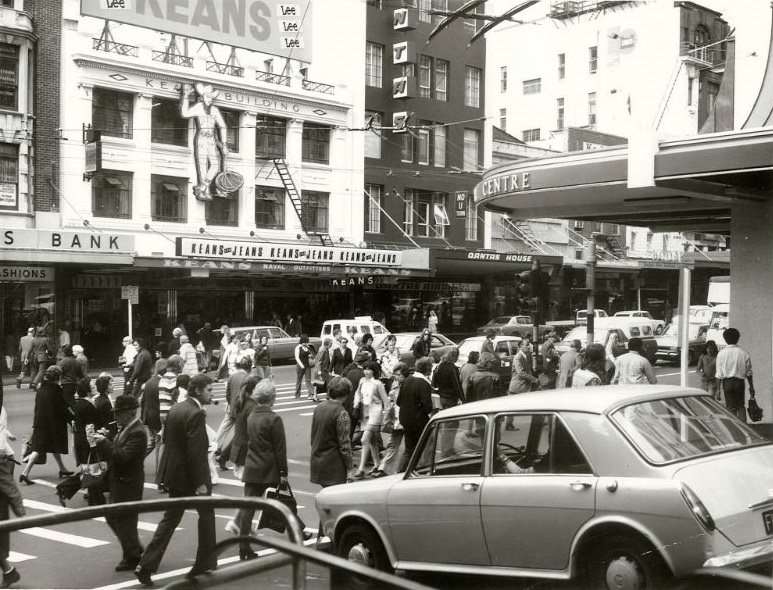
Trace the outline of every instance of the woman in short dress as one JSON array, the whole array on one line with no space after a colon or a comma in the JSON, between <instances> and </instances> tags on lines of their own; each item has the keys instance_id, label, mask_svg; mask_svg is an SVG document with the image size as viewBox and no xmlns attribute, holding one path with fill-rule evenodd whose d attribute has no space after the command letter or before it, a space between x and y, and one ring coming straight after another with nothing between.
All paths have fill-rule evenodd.
<instances>
[{"instance_id":1,"label":"woman in short dress","mask_svg":"<svg viewBox=\"0 0 773 590\"><path fill-rule=\"evenodd\" d=\"M374 361L367 361L362 365L364 376L359 382L354 401L354 407L360 409L361 428L363 432L362 441L362 447L359 467L354 477L361 480L365 475L365 466L369 457L371 458L374 466L368 475L373 475L377 472L380 461L379 452L379 438L385 408L388 406L389 400L383 384L376 376L380 366Z\"/></svg>"}]
</instances>

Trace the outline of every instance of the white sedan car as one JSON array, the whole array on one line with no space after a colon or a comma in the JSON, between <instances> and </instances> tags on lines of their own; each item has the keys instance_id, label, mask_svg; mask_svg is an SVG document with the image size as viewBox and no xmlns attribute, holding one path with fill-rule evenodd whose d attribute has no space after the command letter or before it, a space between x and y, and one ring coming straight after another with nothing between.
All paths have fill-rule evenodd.
<instances>
[{"instance_id":1,"label":"white sedan car","mask_svg":"<svg viewBox=\"0 0 773 590\"><path fill-rule=\"evenodd\" d=\"M626 311L620 311L615 313L613 317L625 317L641 319L648 322L651 326L654 334L658 335L662 333L666 323L662 320L657 320L653 318L649 312L641 310L628 310Z\"/></svg>"}]
</instances>

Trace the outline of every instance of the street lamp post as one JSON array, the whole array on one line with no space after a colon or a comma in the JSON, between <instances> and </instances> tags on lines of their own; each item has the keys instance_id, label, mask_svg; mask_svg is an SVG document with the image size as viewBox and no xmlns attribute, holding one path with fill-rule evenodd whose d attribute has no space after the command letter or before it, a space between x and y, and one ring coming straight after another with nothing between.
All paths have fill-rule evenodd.
<instances>
[{"instance_id":1,"label":"street lamp post","mask_svg":"<svg viewBox=\"0 0 773 590\"><path fill-rule=\"evenodd\" d=\"M595 306L595 296L594 298L595 284L596 252L596 236L594 233L586 243L585 252L586 274L587 306L586 318L587 320L587 328L586 347L594 342Z\"/></svg>"}]
</instances>

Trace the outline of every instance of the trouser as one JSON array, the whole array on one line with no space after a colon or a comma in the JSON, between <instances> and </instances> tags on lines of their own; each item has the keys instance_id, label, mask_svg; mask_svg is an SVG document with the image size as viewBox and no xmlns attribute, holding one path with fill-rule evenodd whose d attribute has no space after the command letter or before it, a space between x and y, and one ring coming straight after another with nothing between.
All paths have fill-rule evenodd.
<instances>
[{"instance_id":1,"label":"trouser","mask_svg":"<svg viewBox=\"0 0 773 590\"><path fill-rule=\"evenodd\" d=\"M397 472L401 472L405 470L408 462L419 441L423 429L423 425L419 428L410 427L403 424L404 434L404 451L398 466Z\"/></svg>"},{"instance_id":2,"label":"trouser","mask_svg":"<svg viewBox=\"0 0 773 590\"><path fill-rule=\"evenodd\" d=\"M151 454L151 453L158 445L159 447L161 442L160 431L153 428L149 426L146 426L147 434L147 444L146 448L145 457Z\"/></svg>"},{"instance_id":3,"label":"trouser","mask_svg":"<svg viewBox=\"0 0 773 590\"><path fill-rule=\"evenodd\" d=\"M745 396L745 380L738 378L732 377L721 380L725 399L725 404L728 410L746 423Z\"/></svg>"},{"instance_id":4,"label":"trouser","mask_svg":"<svg viewBox=\"0 0 773 590\"><path fill-rule=\"evenodd\" d=\"M47 363L44 361L36 361L36 367L35 365L36 374L30 386L31 388L36 389L38 385L42 382L43 376L47 367Z\"/></svg>"},{"instance_id":5,"label":"trouser","mask_svg":"<svg viewBox=\"0 0 773 590\"><path fill-rule=\"evenodd\" d=\"M77 384L75 383L62 383L61 386L62 394L69 407L73 407L75 402L75 395Z\"/></svg>"},{"instance_id":6,"label":"trouser","mask_svg":"<svg viewBox=\"0 0 773 590\"><path fill-rule=\"evenodd\" d=\"M396 468L394 464L397 458L403 442L404 432L401 428L400 430L395 430L390 434L384 454L378 467L380 471L390 474L394 473Z\"/></svg>"},{"instance_id":7,"label":"trouser","mask_svg":"<svg viewBox=\"0 0 773 590\"><path fill-rule=\"evenodd\" d=\"M131 393L135 398L139 398L142 392L142 387L149 378L149 377L143 380L134 380L133 387Z\"/></svg>"},{"instance_id":8,"label":"trouser","mask_svg":"<svg viewBox=\"0 0 773 590\"><path fill-rule=\"evenodd\" d=\"M13 474L15 465L12 461L6 460L0 460L0 471L3 471L0 475L3 479L10 480L6 485L15 485L13 478ZM4 560L8 558L10 550L10 531L0 532L0 560ZM9 519L9 501L5 494L0 494L0 521L4 521Z\"/></svg>"},{"instance_id":9,"label":"trouser","mask_svg":"<svg viewBox=\"0 0 773 590\"><path fill-rule=\"evenodd\" d=\"M301 391L301 384L305 379L307 390L307 396L310 397L313 395L313 390L311 380L311 367L301 367L296 365L296 385L295 396L296 398L300 397Z\"/></svg>"},{"instance_id":10,"label":"trouser","mask_svg":"<svg viewBox=\"0 0 773 590\"><path fill-rule=\"evenodd\" d=\"M252 523L256 509L250 508L244 508L238 510L235 520L239 528L240 536L247 536L252 534ZM278 484L262 484L245 482L244 487L244 497L262 497L266 489L270 487L278 487ZM250 542L240 542L240 552L245 553L250 551Z\"/></svg>"},{"instance_id":11,"label":"trouser","mask_svg":"<svg viewBox=\"0 0 773 590\"><path fill-rule=\"evenodd\" d=\"M185 512L185 508L181 507L166 510L140 560L139 565L151 572L156 572L171 539ZM198 545L195 562L192 569L197 572L208 571L217 567L217 560L214 551L216 542L215 521L214 509L209 508L198 508ZM196 493L194 489L171 488L168 493L170 498L192 496Z\"/></svg>"},{"instance_id":12,"label":"trouser","mask_svg":"<svg viewBox=\"0 0 773 590\"><path fill-rule=\"evenodd\" d=\"M143 548L140 541L138 533L138 513L128 513L118 516L107 517L106 520L121 545L122 553L122 560L129 563L139 562L143 552Z\"/></svg>"},{"instance_id":13,"label":"trouser","mask_svg":"<svg viewBox=\"0 0 773 590\"><path fill-rule=\"evenodd\" d=\"M230 414L230 408L227 406L225 415L216 434L216 442L220 460L225 461L229 459L231 444L233 440L235 420Z\"/></svg>"},{"instance_id":14,"label":"trouser","mask_svg":"<svg viewBox=\"0 0 773 590\"><path fill-rule=\"evenodd\" d=\"M32 377L31 375L32 369L32 365L31 361L21 361L21 369L16 381L17 381L17 387L21 387L25 377L28 376Z\"/></svg>"}]
</instances>

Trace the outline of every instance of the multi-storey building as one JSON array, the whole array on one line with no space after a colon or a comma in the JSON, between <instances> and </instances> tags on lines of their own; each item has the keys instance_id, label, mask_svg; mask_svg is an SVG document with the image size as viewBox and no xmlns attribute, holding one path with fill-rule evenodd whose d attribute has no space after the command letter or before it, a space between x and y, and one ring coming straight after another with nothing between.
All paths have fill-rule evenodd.
<instances>
[{"instance_id":1,"label":"multi-storey building","mask_svg":"<svg viewBox=\"0 0 773 590\"><path fill-rule=\"evenodd\" d=\"M400 266L399 253L363 247L363 135L350 130L362 126L364 110L365 4L356 0L342 0L348 33L341 36L339 16L305 2L260 4L259 10L216 7L203 13L152 3L132 3L120 10L92 0L4 0L0 9L0 70L0 195L0 221L5 237L0 255L18 281L6 286L4 329L21 334L27 324L65 327L79 334L90 355L113 357L129 328L126 297L134 296L133 334L165 339L178 322L193 332L205 322L250 325L267 320L270 314L303 313L320 321L336 310L353 308L348 285L352 276L374 282ZM37 76L30 62L38 38ZM35 176L30 165L33 149L36 157Z\"/></svg>"}]
</instances>

